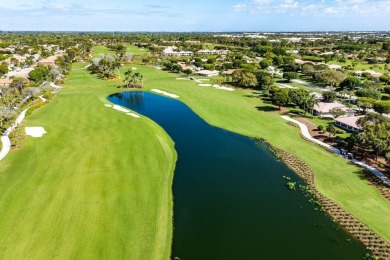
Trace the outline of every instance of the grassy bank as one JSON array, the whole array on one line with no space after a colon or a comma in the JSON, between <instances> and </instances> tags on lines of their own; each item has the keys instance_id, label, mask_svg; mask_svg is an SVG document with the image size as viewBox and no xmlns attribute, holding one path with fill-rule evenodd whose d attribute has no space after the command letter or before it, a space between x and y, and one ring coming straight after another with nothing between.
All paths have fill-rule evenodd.
<instances>
[{"instance_id":1,"label":"grassy bank","mask_svg":"<svg viewBox=\"0 0 390 260\"><path fill-rule=\"evenodd\" d=\"M172 201L171 186L176 155L172 141L160 127L146 118L136 119L113 109L104 107L106 96L116 90L106 86L112 84L97 79L85 70L80 70L72 73L60 93L48 104L32 113L25 121L25 126L42 126L49 132L41 138L27 137L22 149L10 153L0 164L0 255L2 259L48 259L58 257L62 259L169 259L170 247L172 232Z\"/></svg>"},{"instance_id":2,"label":"grassy bank","mask_svg":"<svg viewBox=\"0 0 390 260\"><path fill-rule=\"evenodd\" d=\"M277 112L269 112L275 108L263 102L249 90L238 90L231 92L216 89L209 87L200 87L193 81L177 81L178 74L171 74L148 67L139 67L139 71L145 76L146 88L157 88L180 95L181 100L190 106L193 110L210 124L238 133L249 136L264 138L274 145L287 151L297 156L309 165L317 174L316 184L320 192L335 201L380 235L385 240L390 241L390 227L387 221L390 217L390 203L382 197L379 191L363 178L360 169L347 163L347 161L328 152L323 149L303 140L299 136L299 130L288 125Z\"/></svg>"}]
</instances>

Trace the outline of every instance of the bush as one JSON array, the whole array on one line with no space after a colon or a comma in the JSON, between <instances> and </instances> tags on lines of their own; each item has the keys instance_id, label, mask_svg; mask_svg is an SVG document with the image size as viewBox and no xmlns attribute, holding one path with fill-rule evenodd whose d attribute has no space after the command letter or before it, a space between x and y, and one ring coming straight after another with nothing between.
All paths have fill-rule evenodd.
<instances>
[{"instance_id":1,"label":"bush","mask_svg":"<svg viewBox=\"0 0 390 260\"><path fill-rule=\"evenodd\" d=\"M385 85L384 90L385 93L390 95L390 86L386 86Z\"/></svg>"},{"instance_id":2,"label":"bush","mask_svg":"<svg viewBox=\"0 0 390 260\"><path fill-rule=\"evenodd\" d=\"M378 90L368 89L361 89L356 91L356 95L360 97L365 97L374 98L372 99L380 100L382 96L381 92L377 91Z\"/></svg>"},{"instance_id":3,"label":"bush","mask_svg":"<svg viewBox=\"0 0 390 260\"><path fill-rule=\"evenodd\" d=\"M325 59L323 57L313 56L303 56L302 59L305 60L315 62L323 62Z\"/></svg>"}]
</instances>

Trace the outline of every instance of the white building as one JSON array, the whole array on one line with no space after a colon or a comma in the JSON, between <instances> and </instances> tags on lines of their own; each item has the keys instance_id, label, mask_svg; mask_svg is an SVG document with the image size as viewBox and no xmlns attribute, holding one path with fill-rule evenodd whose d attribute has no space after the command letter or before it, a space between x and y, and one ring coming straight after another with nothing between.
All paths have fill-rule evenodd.
<instances>
[{"instance_id":1,"label":"white building","mask_svg":"<svg viewBox=\"0 0 390 260\"><path fill-rule=\"evenodd\" d=\"M201 50L197 52L197 54L202 55L226 55L231 52L228 50Z\"/></svg>"},{"instance_id":2,"label":"white building","mask_svg":"<svg viewBox=\"0 0 390 260\"><path fill-rule=\"evenodd\" d=\"M203 76L209 77L214 76L215 76L219 75L219 71L215 70L212 71L208 70L201 70L195 73L198 75Z\"/></svg>"},{"instance_id":3,"label":"white building","mask_svg":"<svg viewBox=\"0 0 390 260\"><path fill-rule=\"evenodd\" d=\"M193 56L194 54L193 52L189 51L178 51L180 52L175 51L176 47L169 46L171 47L167 47L163 52L163 56Z\"/></svg>"},{"instance_id":4,"label":"white building","mask_svg":"<svg viewBox=\"0 0 390 260\"><path fill-rule=\"evenodd\" d=\"M364 116L349 116L345 117L340 117L335 119L335 125L339 127L348 131L353 131L357 132L361 130L361 126L360 128L357 124L357 121Z\"/></svg>"}]
</instances>

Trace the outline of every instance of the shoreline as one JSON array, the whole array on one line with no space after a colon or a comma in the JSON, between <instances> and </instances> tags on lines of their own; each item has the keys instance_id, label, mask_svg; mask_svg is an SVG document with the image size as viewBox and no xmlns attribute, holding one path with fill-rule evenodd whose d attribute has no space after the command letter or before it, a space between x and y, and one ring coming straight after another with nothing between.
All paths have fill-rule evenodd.
<instances>
[{"instance_id":1,"label":"shoreline","mask_svg":"<svg viewBox=\"0 0 390 260\"><path fill-rule=\"evenodd\" d=\"M281 149L274 146L267 141L263 140L268 144L270 148L275 154L281 160L299 176L303 179L313 192L313 197L318 200L325 211L329 216L349 233L361 242L374 255L380 259L390 259L390 244L345 209L332 200L328 198L319 191L315 183L316 175L314 171L307 164L297 157Z\"/></svg>"}]
</instances>

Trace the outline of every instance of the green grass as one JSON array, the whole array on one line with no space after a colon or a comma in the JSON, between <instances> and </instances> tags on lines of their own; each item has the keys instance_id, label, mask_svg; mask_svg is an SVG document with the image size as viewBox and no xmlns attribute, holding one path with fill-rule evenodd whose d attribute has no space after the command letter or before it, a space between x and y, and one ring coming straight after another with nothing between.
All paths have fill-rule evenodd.
<instances>
[{"instance_id":1,"label":"green grass","mask_svg":"<svg viewBox=\"0 0 390 260\"><path fill-rule=\"evenodd\" d=\"M127 51L128 52L133 53L135 55L139 55L150 54L147 49L142 49L137 47L133 45L126 45Z\"/></svg>"},{"instance_id":2,"label":"green grass","mask_svg":"<svg viewBox=\"0 0 390 260\"><path fill-rule=\"evenodd\" d=\"M171 186L176 156L171 139L158 125L146 118L136 119L113 109L104 107L107 95L117 90L109 86L116 83L108 83L89 75L87 70L73 71L63 89L51 102L27 117L24 126L42 126L49 132L41 138L26 137L23 149L11 152L0 165L0 258L7 259L168 259L170 254L172 231L172 201Z\"/></svg>"},{"instance_id":3,"label":"green grass","mask_svg":"<svg viewBox=\"0 0 390 260\"><path fill-rule=\"evenodd\" d=\"M93 50L93 57L95 57L102 53L103 54L115 54L115 52L111 50L104 46L95 46Z\"/></svg>"},{"instance_id":4,"label":"green grass","mask_svg":"<svg viewBox=\"0 0 390 260\"><path fill-rule=\"evenodd\" d=\"M303 140L299 136L299 130L288 125L286 121L280 118L279 113L260 111L272 106L262 102L252 91L239 89L234 92L219 90L209 87L200 87L193 81L176 81L177 74L171 74L148 67L139 67L138 71L144 74L146 89L157 88L180 95L181 100L190 106L193 110L210 124L244 135L263 138L269 141L274 145L287 151L297 156L310 165L317 174L317 185L319 190L328 197L332 199L370 227L386 240L390 242L390 230L388 220L390 216L390 203L367 181L362 178L361 170L350 164L345 160L332 154L321 148Z\"/></svg>"},{"instance_id":5,"label":"green grass","mask_svg":"<svg viewBox=\"0 0 390 260\"><path fill-rule=\"evenodd\" d=\"M370 64L366 62L359 61L355 62L357 63L355 67L354 66L354 71L363 70L369 70L371 66L372 68L373 66L373 70L383 73L388 72L384 69L384 65L383 63L375 64ZM333 60L330 61L326 63L329 64L335 64L343 66L348 66L348 65L352 66L353 61L351 60L346 60L346 62L341 62Z\"/></svg>"},{"instance_id":6,"label":"green grass","mask_svg":"<svg viewBox=\"0 0 390 260\"><path fill-rule=\"evenodd\" d=\"M120 81L101 81L86 70L78 70L72 72L64 87L49 104L33 112L23 123L27 126L43 126L49 132L41 138L26 137L23 149L12 152L0 164L0 257L6 259L84 258L91 259L101 258L120 259L169 259L172 234L172 201L171 186L176 155L172 141L160 127L146 118L137 119L103 106L108 94L121 91L114 86L121 85ZM297 129L288 125L277 113L262 111L271 106L263 102L249 90L225 91L207 87L200 87L193 81L177 81L178 75L164 72L153 68L131 64L145 77L145 89L159 88L176 94L198 114L211 124L231 131L249 136L264 138L276 146L294 154L309 164L317 174L317 185L320 191L337 202L387 240L390 241L390 203L361 176L360 170L321 148L302 140ZM94 53L103 52L99 46Z\"/></svg>"}]
</instances>

